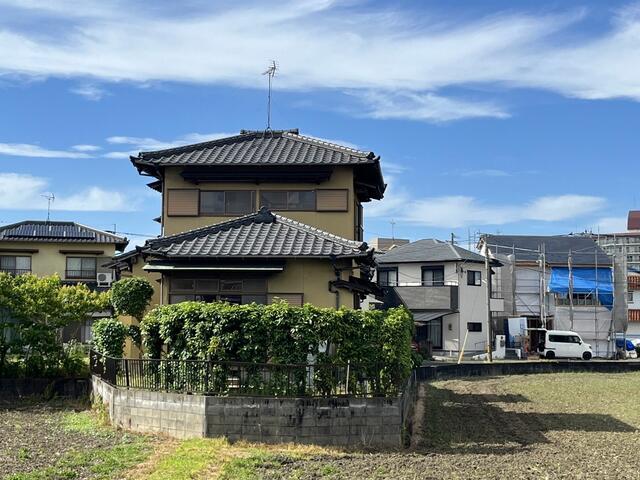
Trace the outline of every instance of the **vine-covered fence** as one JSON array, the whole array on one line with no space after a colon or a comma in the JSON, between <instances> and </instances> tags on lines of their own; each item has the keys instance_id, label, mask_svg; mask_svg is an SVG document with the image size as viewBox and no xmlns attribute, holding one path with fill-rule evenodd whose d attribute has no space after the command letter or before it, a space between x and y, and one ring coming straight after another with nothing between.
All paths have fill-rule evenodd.
<instances>
[{"instance_id":1,"label":"vine-covered fence","mask_svg":"<svg viewBox=\"0 0 640 480\"><path fill-rule=\"evenodd\" d=\"M363 397L384 396L389 394L382 379L382 368L369 366L365 368L357 365L346 364L285 364L198 360L152 359L114 358L90 351L90 372L113 386L132 389L221 396L326 397L348 396Z\"/></svg>"}]
</instances>

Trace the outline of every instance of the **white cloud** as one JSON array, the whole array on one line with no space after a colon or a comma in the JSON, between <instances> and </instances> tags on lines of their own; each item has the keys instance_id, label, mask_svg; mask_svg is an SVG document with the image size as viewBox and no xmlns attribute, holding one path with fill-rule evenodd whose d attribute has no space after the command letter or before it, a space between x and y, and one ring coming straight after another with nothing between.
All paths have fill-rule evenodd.
<instances>
[{"instance_id":1,"label":"white cloud","mask_svg":"<svg viewBox=\"0 0 640 480\"><path fill-rule=\"evenodd\" d=\"M50 185L46 179L27 174L7 173L0 173L0 209L19 210L46 210L48 201L42 196L49 192ZM52 205L52 211L60 210L75 211L131 211L135 209L136 201L121 192L107 190L94 186L70 195L57 195Z\"/></svg>"},{"instance_id":2,"label":"white cloud","mask_svg":"<svg viewBox=\"0 0 640 480\"><path fill-rule=\"evenodd\" d=\"M370 91L356 94L364 105L364 115L374 118L385 119L406 119L439 122L458 120L465 118L491 117L498 118L506 118L510 116L504 108L488 102L478 102L449 98L430 93L421 94L408 92L396 92L392 93Z\"/></svg>"},{"instance_id":3,"label":"white cloud","mask_svg":"<svg viewBox=\"0 0 640 480\"><path fill-rule=\"evenodd\" d=\"M70 151L46 149L36 145L30 144L0 143L0 155L19 156L25 157L48 158L88 158L91 156L81 151Z\"/></svg>"},{"instance_id":4,"label":"white cloud","mask_svg":"<svg viewBox=\"0 0 640 480\"><path fill-rule=\"evenodd\" d=\"M482 169L480 170L465 170L458 172L459 175L465 177L485 176L488 177L507 177L513 175L506 171L498 169Z\"/></svg>"},{"instance_id":5,"label":"white cloud","mask_svg":"<svg viewBox=\"0 0 640 480\"><path fill-rule=\"evenodd\" d=\"M458 195L420 198L412 197L404 191L396 192L393 183L385 196L390 200L383 200L380 204L368 209L367 215L371 217L387 217L410 224L444 228L458 228L470 226L499 225L523 221L555 222L583 217L602 210L606 204L605 198L583 195L564 195L539 197L520 205L497 203L490 203L474 197Z\"/></svg>"},{"instance_id":6,"label":"white cloud","mask_svg":"<svg viewBox=\"0 0 640 480\"><path fill-rule=\"evenodd\" d=\"M73 88L69 90L72 92L89 100L94 101L98 101L102 99L107 94L106 90L94 84L83 84Z\"/></svg>"},{"instance_id":7,"label":"white cloud","mask_svg":"<svg viewBox=\"0 0 640 480\"><path fill-rule=\"evenodd\" d=\"M4 0L0 15L5 22L0 34L0 71L22 75L137 82L169 81L218 84L264 88L262 72L268 60L276 57L281 67L276 83L277 89L339 89L359 92L369 102L365 112L378 118L405 118L430 121L443 121L469 117L507 117L506 109L490 100L451 98L442 93L445 87L481 87L474 91L482 93L484 85L541 89L584 99L629 98L640 100L640 9L632 6L615 12L608 27L596 30L581 29L588 11L563 9L551 13L519 12L515 9L473 17L454 12L445 16L433 10L396 12L390 7L382 10L360 2L341 2L325 0L277 1L266 10L261 2L200 2L182 10L168 4L149 9L144 3L87 1L57 2ZM39 25L52 25L44 32ZM10 22L13 14L21 21Z\"/></svg>"},{"instance_id":8,"label":"white cloud","mask_svg":"<svg viewBox=\"0 0 640 480\"><path fill-rule=\"evenodd\" d=\"M207 134L193 133L189 133L171 141L164 141L146 137L118 136L113 136L106 138L107 142L113 145L125 145L130 148L126 151L114 151L103 154L107 158L128 158L132 155L136 155L141 151L153 151L167 149L185 145L204 142L235 135L231 133L213 133Z\"/></svg>"},{"instance_id":9,"label":"white cloud","mask_svg":"<svg viewBox=\"0 0 640 480\"><path fill-rule=\"evenodd\" d=\"M73 150L83 152L93 152L97 151L101 149L101 147L94 145L82 144L78 144L80 145L74 145L70 148Z\"/></svg>"}]
</instances>

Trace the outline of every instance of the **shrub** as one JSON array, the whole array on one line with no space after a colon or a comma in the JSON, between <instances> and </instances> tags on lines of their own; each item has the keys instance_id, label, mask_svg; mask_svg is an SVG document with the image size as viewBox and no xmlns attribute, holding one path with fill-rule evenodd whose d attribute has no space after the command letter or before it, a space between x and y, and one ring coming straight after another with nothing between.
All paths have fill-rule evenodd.
<instances>
[{"instance_id":1,"label":"shrub","mask_svg":"<svg viewBox=\"0 0 640 480\"><path fill-rule=\"evenodd\" d=\"M128 328L118 320L113 318L105 318L94 321L92 329L93 344L96 351L106 356L114 357L118 358L122 357L124 349L124 345L128 332Z\"/></svg>"},{"instance_id":2,"label":"shrub","mask_svg":"<svg viewBox=\"0 0 640 480\"><path fill-rule=\"evenodd\" d=\"M240 361L257 363L306 364L309 355L314 355L319 363L347 364L354 365L353 375L365 375L373 381L377 390L391 393L397 390L409 374L413 364L410 345L413 328L413 318L405 308L396 308L385 311L337 310L309 305L297 307L282 303L267 305L231 305L223 303L185 302L156 307L145 316L141 325L145 356L158 359L163 353L166 358L187 360L209 358L215 361ZM328 377L316 380L326 383L333 381ZM359 383L354 381L349 384L355 386Z\"/></svg>"},{"instance_id":3,"label":"shrub","mask_svg":"<svg viewBox=\"0 0 640 480\"><path fill-rule=\"evenodd\" d=\"M139 277L131 277L122 279L114 282L110 290L111 302L117 314L122 315L128 315L141 320L149 304L154 292L152 285L146 279Z\"/></svg>"}]
</instances>

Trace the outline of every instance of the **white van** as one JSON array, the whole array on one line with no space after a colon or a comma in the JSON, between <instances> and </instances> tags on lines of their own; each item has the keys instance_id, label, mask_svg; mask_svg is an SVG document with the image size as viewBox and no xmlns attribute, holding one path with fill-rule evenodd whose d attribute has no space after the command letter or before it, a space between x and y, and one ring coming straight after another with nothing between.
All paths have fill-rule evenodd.
<instances>
[{"instance_id":1,"label":"white van","mask_svg":"<svg viewBox=\"0 0 640 480\"><path fill-rule=\"evenodd\" d=\"M548 359L561 358L576 358L586 360L590 360L593 356L591 345L584 342L578 333L570 331L552 330L541 331L543 333L541 342L538 349L540 356Z\"/></svg>"}]
</instances>

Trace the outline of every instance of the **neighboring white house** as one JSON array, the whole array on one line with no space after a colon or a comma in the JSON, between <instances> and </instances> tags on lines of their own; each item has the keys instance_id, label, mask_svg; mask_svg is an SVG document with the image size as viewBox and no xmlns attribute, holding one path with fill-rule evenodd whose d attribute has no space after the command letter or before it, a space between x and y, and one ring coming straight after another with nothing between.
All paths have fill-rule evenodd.
<instances>
[{"instance_id":1,"label":"neighboring white house","mask_svg":"<svg viewBox=\"0 0 640 480\"><path fill-rule=\"evenodd\" d=\"M498 291L504 299L505 310L497 315L499 326L500 318L517 317L526 317L529 329L542 327L576 331L586 342L591 344L595 355L602 357L613 354L614 348L609 335L616 332L612 314L614 291L612 260L589 236L576 235L558 236L490 235L483 235L477 247L484 253L488 250L490 257L499 260L504 266L494 278L494 291ZM531 350L537 346L536 332L531 330Z\"/></svg>"},{"instance_id":2,"label":"neighboring white house","mask_svg":"<svg viewBox=\"0 0 640 480\"><path fill-rule=\"evenodd\" d=\"M460 350L467 334L465 352L472 354L485 351L487 339L487 299L485 259L480 255L449 243L433 239L426 239L398 246L376 257L378 283L385 293L380 306L384 308L403 305L412 311L416 325L416 342L424 349L429 341L435 353L455 354Z\"/></svg>"}]
</instances>

